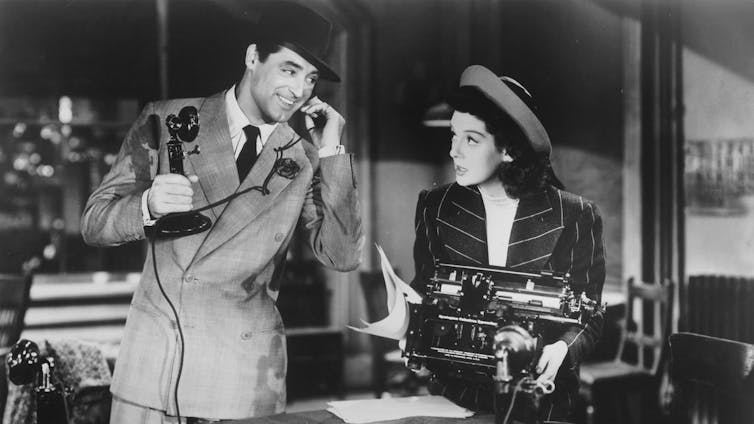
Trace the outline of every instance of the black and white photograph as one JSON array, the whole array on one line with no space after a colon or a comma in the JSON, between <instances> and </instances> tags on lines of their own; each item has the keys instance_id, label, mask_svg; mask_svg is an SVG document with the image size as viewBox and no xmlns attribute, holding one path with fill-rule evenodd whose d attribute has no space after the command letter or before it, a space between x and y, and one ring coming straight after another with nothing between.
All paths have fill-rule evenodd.
<instances>
[{"instance_id":1,"label":"black and white photograph","mask_svg":"<svg viewBox=\"0 0 754 424\"><path fill-rule=\"evenodd\" d=\"M0 0L0 424L645 424L752 424L754 415L754 0Z\"/></svg>"}]
</instances>

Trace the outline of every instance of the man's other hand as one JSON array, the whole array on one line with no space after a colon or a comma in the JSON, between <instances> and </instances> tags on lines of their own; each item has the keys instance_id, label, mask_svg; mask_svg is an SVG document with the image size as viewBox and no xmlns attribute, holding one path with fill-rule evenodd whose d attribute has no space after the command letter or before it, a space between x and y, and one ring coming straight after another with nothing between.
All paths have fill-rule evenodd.
<instances>
[{"instance_id":1,"label":"man's other hand","mask_svg":"<svg viewBox=\"0 0 754 424\"><path fill-rule=\"evenodd\" d=\"M307 128L316 147L319 149L327 147L334 147L340 144L345 125L345 121L341 114L332 107L315 96L310 99L300 110L305 114L305 123Z\"/></svg>"}]
</instances>

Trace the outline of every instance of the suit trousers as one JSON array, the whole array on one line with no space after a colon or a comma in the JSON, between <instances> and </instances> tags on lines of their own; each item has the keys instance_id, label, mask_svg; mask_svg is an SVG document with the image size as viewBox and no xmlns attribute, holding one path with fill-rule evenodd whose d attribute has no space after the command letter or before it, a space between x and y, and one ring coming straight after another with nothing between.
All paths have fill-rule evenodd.
<instances>
[{"instance_id":1,"label":"suit trousers","mask_svg":"<svg viewBox=\"0 0 754 424\"><path fill-rule=\"evenodd\" d=\"M181 417L179 422L178 417L166 415L165 411L158 410L136 404L120 398L113 396L110 420L110 424L196 424L221 423L225 420L215 420L193 417Z\"/></svg>"}]
</instances>

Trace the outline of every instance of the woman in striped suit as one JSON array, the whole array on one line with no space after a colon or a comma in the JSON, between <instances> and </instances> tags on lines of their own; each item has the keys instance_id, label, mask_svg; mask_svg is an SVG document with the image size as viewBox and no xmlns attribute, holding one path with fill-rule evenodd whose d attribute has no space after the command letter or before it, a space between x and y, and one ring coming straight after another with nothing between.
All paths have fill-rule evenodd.
<instances>
[{"instance_id":1,"label":"woman in striped suit","mask_svg":"<svg viewBox=\"0 0 754 424\"><path fill-rule=\"evenodd\" d=\"M416 271L412 286L419 291L433 274L435 260L466 265L495 265L521 270L569 272L574 292L584 291L589 298L600 302L605 273L601 218L595 203L563 190L563 184L554 176L549 159L551 147L547 133L532 110L530 94L513 79L497 76L483 66L473 65L461 75L460 86L449 100L454 110L451 121L453 135L450 153L455 166L456 182L420 193L416 210L414 256ZM539 409L543 419L567 419L571 413L578 388L578 365L593 349L601 332L603 316L598 312L584 328L573 326L558 334L549 335L537 365L538 381L555 381L556 392L544 398L550 402ZM491 409L491 385L486 383L478 385L456 380L438 370L431 370L436 374L430 384L430 392L444 395L462 405L474 409Z\"/></svg>"}]
</instances>

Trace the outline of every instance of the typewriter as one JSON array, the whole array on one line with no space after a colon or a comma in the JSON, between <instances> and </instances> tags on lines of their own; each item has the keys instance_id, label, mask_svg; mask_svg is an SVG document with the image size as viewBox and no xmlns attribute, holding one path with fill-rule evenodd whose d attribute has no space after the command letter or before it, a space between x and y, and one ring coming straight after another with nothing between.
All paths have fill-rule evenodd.
<instances>
[{"instance_id":1,"label":"typewriter","mask_svg":"<svg viewBox=\"0 0 754 424\"><path fill-rule=\"evenodd\" d=\"M544 395L554 391L554 384L537 384L534 369L544 341L567 325L584 325L601 306L595 301L573 291L569 274L550 272L523 272L506 268L490 266L480 267L437 262L433 277L429 279L423 290L424 300L421 304L409 304L410 317L404 353L409 367L416 370L423 366L435 374L449 375L471 382L493 382L495 394L510 393L512 389Z\"/></svg>"}]
</instances>

